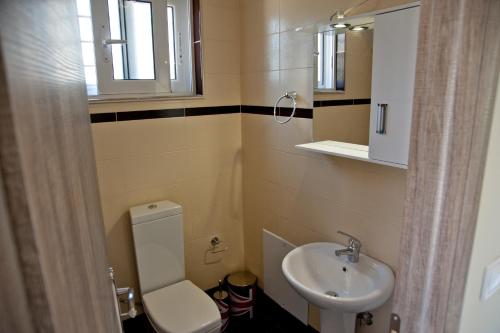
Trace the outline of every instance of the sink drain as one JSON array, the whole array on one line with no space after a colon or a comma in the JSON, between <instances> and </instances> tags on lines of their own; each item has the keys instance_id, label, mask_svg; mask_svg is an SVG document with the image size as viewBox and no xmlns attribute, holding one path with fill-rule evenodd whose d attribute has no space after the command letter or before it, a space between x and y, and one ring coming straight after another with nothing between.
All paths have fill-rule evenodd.
<instances>
[{"instance_id":1,"label":"sink drain","mask_svg":"<svg viewBox=\"0 0 500 333\"><path fill-rule=\"evenodd\" d=\"M338 293L337 293L334 291L328 291L326 292L325 293L325 294L333 297L337 297L339 296Z\"/></svg>"}]
</instances>

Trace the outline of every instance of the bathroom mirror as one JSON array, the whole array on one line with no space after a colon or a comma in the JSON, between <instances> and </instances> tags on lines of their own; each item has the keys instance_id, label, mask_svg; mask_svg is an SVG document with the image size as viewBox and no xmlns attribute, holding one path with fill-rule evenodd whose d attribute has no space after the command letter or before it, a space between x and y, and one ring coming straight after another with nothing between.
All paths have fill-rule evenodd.
<instances>
[{"instance_id":1,"label":"bathroom mirror","mask_svg":"<svg viewBox=\"0 0 500 333\"><path fill-rule=\"evenodd\" d=\"M330 140L368 145L369 135L370 104L371 88L374 17L363 17L352 19L346 18L345 26L330 24L320 26L313 35L314 49L314 77L313 81L314 97L314 141Z\"/></svg>"}]
</instances>

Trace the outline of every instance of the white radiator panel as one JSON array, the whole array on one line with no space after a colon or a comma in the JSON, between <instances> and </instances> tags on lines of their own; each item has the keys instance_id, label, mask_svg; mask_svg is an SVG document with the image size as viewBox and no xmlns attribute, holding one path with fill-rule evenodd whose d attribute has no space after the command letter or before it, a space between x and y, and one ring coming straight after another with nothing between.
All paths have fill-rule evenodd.
<instances>
[{"instance_id":1,"label":"white radiator panel","mask_svg":"<svg viewBox=\"0 0 500 333\"><path fill-rule=\"evenodd\" d=\"M278 304L302 322L307 325L308 319L308 302L296 292L292 288L285 278L282 272L282 261L286 254L296 247L284 239L264 229L263 230L264 283L264 292Z\"/></svg>"}]
</instances>

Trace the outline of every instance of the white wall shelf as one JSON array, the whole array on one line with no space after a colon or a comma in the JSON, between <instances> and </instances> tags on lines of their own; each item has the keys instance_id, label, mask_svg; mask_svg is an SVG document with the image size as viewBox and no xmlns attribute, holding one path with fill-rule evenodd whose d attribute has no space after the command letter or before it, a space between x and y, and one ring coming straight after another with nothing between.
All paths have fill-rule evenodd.
<instances>
[{"instance_id":1,"label":"white wall shelf","mask_svg":"<svg viewBox=\"0 0 500 333\"><path fill-rule=\"evenodd\" d=\"M366 162L384 165L403 169L407 169L407 165L400 164L377 160L371 159L369 157L369 147L365 145L361 145L343 142L333 141L328 140L326 141L322 141L303 144L296 145L295 147L299 149L330 155L353 159Z\"/></svg>"}]
</instances>

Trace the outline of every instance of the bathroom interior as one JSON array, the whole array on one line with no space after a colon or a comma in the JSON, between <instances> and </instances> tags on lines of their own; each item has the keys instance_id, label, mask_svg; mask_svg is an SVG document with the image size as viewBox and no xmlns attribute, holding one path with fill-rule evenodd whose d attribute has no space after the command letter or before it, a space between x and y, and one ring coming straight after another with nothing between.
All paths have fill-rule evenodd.
<instances>
[{"instance_id":1,"label":"bathroom interior","mask_svg":"<svg viewBox=\"0 0 500 333\"><path fill-rule=\"evenodd\" d=\"M71 173L78 169L87 182L70 177L63 192L40 196L38 203L51 211L38 219L32 217L33 235L30 239L8 212L25 210L34 215L37 204L14 203L16 164L8 163L11 150L0 150L0 196L3 235L1 253L9 246L19 249L17 268L25 286L58 276L74 293L78 293L64 265L103 275L83 281L100 286L83 298L94 310L84 319L64 324L34 315L22 325L12 317L0 320L0 332L36 332L37 318L47 324L45 332L147 332L170 333L261 332L399 333L410 332L500 333L500 225L498 221L500 124L499 44L494 37L494 13L500 14L498 1L474 1L338 0L56 0L22 8L2 1L1 69L0 147L7 147L10 132L19 144L20 170L55 155L41 172L24 172L27 190L57 191L58 167L72 159ZM433 60L424 46L437 48L448 32L468 41L450 43L452 56L467 48L470 80L477 90L466 104L474 113L458 108L465 120L449 112L445 102L461 96L445 85L430 84L432 71L419 70ZM22 151L42 140L42 132L33 131L32 142L14 131L27 113L7 111L45 103L54 108L70 108L74 100L74 125L60 130L47 123L40 125L53 134L32 160ZM56 63L48 77L72 87L52 102L41 97L31 103L10 97L23 67L35 74L28 81L40 83L33 62L15 62L30 54L42 54L43 63ZM48 52L13 51L25 45L37 45L40 37L13 31L22 18L53 21L59 15L63 29L41 28L45 34L62 35L47 43ZM23 265L33 264L21 250L20 239L29 239L40 248L40 279ZM45 310L71 319L73 305L59 301L47 283ZM475 23L474 40L461 25L467 12ZM444 113L443 118L426 116L426 102ZM75 228L55 226L57 219L80 220ZM77 234L60 249L55 247L65 232ZM439 31L435 29L438 12L450 12ZM55 212L69 201L84 210ZM468 136L455 134L448 124L471 131ZM50 246L37 239L45 224ZM419 137L444 127L438 138ZM439 68L453 65L441 58L432 63ZM60 86L47 80L45 95ZM448 150L446 144L463 144L464 150ZM462 82L451 69L446 80ZM44 6L39 19L33 17L36 6ZM77 242L84 255L71 254ZM70 122L59 114L52 121ZM71 145L82 150L63 153ZM39 300L30 311L44 307ZM0 277L10 282L6 269ZM106 310L105 319L96 319Z\"/></svg>"}]
</instances>

